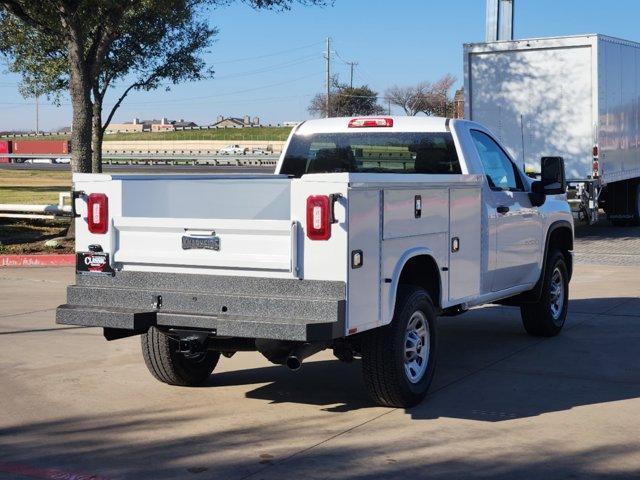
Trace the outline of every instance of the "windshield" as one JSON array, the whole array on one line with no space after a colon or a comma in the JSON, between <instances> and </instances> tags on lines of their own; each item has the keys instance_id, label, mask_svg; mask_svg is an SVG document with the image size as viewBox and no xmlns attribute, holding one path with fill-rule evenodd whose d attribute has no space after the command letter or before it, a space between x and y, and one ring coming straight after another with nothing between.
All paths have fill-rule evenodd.
<instances>
[{"instance_id":1,"label":"windshield","mask_svg":"<svg viewBox=\"0 0 640 480\"><path fill-rule=\"evenodd\" d=\"M461 174L461 169L451 133L394 132L350 132L348 133L323 133L308 135L294 134L287 149L280 173L300 177L305 174L318 173L349 172L411 173L430 174Z\"/></svg>"}]
</instances>

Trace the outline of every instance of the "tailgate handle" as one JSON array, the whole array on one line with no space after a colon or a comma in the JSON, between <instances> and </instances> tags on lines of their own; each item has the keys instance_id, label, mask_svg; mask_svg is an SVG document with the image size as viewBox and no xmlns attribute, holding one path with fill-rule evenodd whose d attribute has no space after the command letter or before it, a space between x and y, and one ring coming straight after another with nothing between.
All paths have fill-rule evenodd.
<instances>
[{"instance_id":1,"label":"tailgate handle","mask_svg":"<svg viewBox=\"0 0 640 480\"><path fill-rule=\"evenodd\" d=\"M335 217L335 204L339 199L343 197L342 194L339 193L329 194L330 214L330 223L333 224L338 223L338 221Z\"/></svg>"},{"instance_id":2,"label":"tailgate handle","mask_svg":"<svg viewBox=\"0 0 640 480\"><path fill-rule=\"evenodd\" d=\"M505 214L509 212L509 210L510 210L508 206L498 206L497 208L497 212L501 214Z\"/></svg>"},{"instance_id":3,"label":"tailgate handle","mask_svg":"<svg viewBox=\"0 0 640 480\"><path fill-rule=\"evenodd\" d=\"M72 190L71 195L71 203L72 217L74 218L78 218L82 215L77 214L76 207L76 199L81 198L86 195L84 191L82 191Z\"/></svg>"}]
</instances>

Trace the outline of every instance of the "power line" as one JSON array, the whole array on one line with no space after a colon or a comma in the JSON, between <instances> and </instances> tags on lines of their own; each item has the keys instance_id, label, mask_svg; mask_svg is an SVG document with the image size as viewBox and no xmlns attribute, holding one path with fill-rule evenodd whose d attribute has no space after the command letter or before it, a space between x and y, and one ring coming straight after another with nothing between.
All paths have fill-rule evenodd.
<instances>
[{"instance_id":1,"label":"power line","mask_svg":"<svg viewBox=\"0 0 640 480\"><path fill-rule=\"evenodd\" d=\"M235 78L269 72L275 71L294 66L300 65L319 58L317 54L314 54L289 61L264 67L259 69L232 74L216 76L206 81L212 81L231 78Z\"/></svg>"},{"instance_id":2,"label":"power line","mask_svg":"<svg viewBox=\"0 0 640 480\"><path fill-rule=\"evenodd\" d=\"M263 59L264 58L268 58L292 52L297 51L319 45L324 42L315 42L310 44L290 49L280 51L268 54L241 58L230 60L216 61L212 62L214 65L219 64L223 64L236 63L246 61Z\"/></svg>"},{"instance_id":3,"label":"power line","mask_svg":"<svg viewBox=\"0 0 640 480\"><path fill-rule=\"evenodd\" d=\"M155 101L149 102L127 103L127 105L144 104L160 104L182 102L192 100L199 100L219 97L224 96L230 96L259 90L292 83L312 77L316 77L318 73L314 73L280 82L264 85L257 87L218 94L203 96L192 97L162 101L159 102Z\"/></svg>"},{"instance_id":4,"label":"power line","mask_svg":"<svg viewBox=\"0 0 640 480\"><path fill-rule=\"evenodd\" d=\"M160 101L134 102L127 102L126 105L167 104L185 102L195 100L203 100L213 98L230 96L264 89L287 84L298 82L298 81L317 76L317 73L314 73L280 82L260 86L252 88L217 94L176 99ZM0 105L32 106L36 103L30 102L19 103L11 102L4 103L0 103ZM67 106L71 105L71 102L61 102L59 106ZM115 102L111 103L105 103L104 106L111 106L115 104ZM57 106L57 105L48 104L45 106Z\"/></svg>"},{"instance_id":5,"label":"power line","mask_svg":"<svg viewBox=\"0 0 640 480\"><path fill-rule=\"evenodd\" d=\"M314 96L313 92L304 94L270 97L254 98L243 100L232 99L224 100L216 100L208 101L206 105L216 105L231 104L236 105L251 104L264 103L279 102L283 100L309 98ZM137 110L143 110L156 107L156 103L148 103L138 107ZM123 104L124 107L129 105L131 104ZM190 102L184 102L185 104Z\"/></svg>"}]
</instances>

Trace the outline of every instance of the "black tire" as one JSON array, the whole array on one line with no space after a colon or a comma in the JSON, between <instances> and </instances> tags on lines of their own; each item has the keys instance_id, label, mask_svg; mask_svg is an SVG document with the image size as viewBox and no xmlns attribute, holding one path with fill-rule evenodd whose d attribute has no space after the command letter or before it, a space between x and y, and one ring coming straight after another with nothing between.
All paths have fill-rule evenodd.
<instances>
[{"instance_id":1,"label":"black tire","mask_svg":"<svg viewBox=\"0 0 640 480\"><path fill-rule=\"evenodd\" d=\"M434 375L436 363L437 343L436 316L432 301L426 291L415 286L399 285L394 318L389 325L373 329L365 334L361 345L363 377L370 396L381 406L408 408L416 405L422 401L426 395ZM422 376L411 381L405 368L406 346L409 341L407 337L407 329L416 312L422 312L424 320L417 316L418 322L427 320L425 326L428 332L429 350L426 355L426 365L422 371ZM416 352L424 351L416 346Z\"/></svg>"},{"instance_id":2,"label":"black tire","mask_svg":"<svg viewBox=\"0 0 640 480\"><path fill-rule=\"evenodd\" d=\"M569 280L565 257L559 250L550 251L547 259L543 282L542 293L539 301L532 303L525 303L521 305L521 315L524 327L528 334L535 336L551 337L559 334L565 324L568 306L569 292L568 288ZM559 277L561 281L561 285L556 284ZM555 293L562 294L561 300Z\"/></svg>"},{"instance_id":3,"label":"black tire","mask_svg":"<svg viewBox=\"0 0 640 480\"><path fill-rule=\"evenodd\" d=\"M208 379L218 362L221 353L213 351L207 351L197 358L188 358L178 350L179 346L178 341L163 333L155 327L150 327L146 334L141 335L141 342L143 357L146 365L151 374L158 380L169 385L182 386L198 386Z\"/></svg>"}]
</instances>

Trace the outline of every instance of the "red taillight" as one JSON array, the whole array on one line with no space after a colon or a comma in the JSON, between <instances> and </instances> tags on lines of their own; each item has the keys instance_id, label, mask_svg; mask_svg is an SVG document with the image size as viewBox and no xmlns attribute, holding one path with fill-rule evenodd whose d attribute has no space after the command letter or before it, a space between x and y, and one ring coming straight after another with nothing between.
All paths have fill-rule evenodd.
<instances>
[{"instance_id":1,"label":"red taillight","mask_svg":"<svg viewBox=\"0 0 640 480\"><path fill-rule=\"evenodd\" d=\"M87 218L89 232L95 234L105 234L108 229L108 199L106 195L101 193L93 193L88 196L87 207L88 211Z\"/></svg>"},{"instance_id":2,"label":"red taillight","mask_svg":"<svg viewBox=\"0 0 640 480\"><path fill-rule=\"evenodd\" d=\"M392 118L354 118L349 121L348 128L357 128L380 127L393 127L394 122Z\"/></svg>"},{"instance_id":3,"label":"red taillight","mask_svg":"<svg viewBox=\"0 0 640 480\"><path fill-rule=\"evenodd\" d=\"M595 145L592 150L592 156L597 158L599 155L599 149L597 145Z\"/></svg>"},{"instance_id":4,"label":"red taillight","mask_svg":"<svg viewBox=\"0 0 640 480\"><path fill-rule=\"evenodd\" d=\"M328 240L331 236L330 209L330 201L328 196L316 195L307 198L307 214L306 223L307 237L312 240Z\"/></svg>"}]
</instances>

